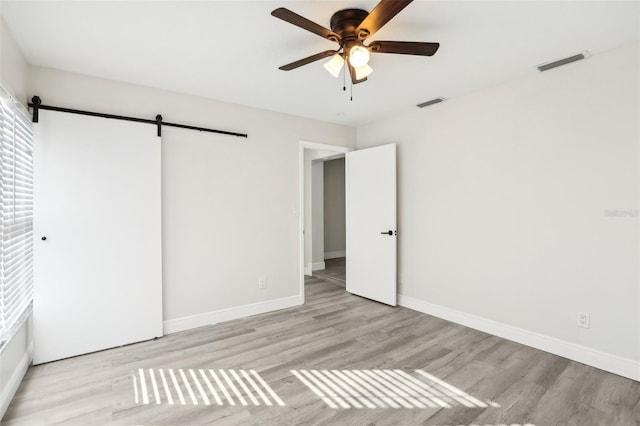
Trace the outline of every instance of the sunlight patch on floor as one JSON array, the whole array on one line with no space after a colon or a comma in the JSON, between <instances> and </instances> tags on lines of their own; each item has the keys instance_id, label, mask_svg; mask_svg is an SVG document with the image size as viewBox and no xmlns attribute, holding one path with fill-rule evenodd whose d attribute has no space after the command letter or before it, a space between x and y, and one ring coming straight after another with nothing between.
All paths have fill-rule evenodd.
<instances>
[{"instance_id":1,"label":"sunlight patch on floor","mask_svg":"<svg viewBox=\"0 0 640 426\"><path fill-rule=\"evenodd\" d=\"M364 408L372 409L379 408L449 408L457 406L472 408L501 407L493 401L481 401L440 379L421 370L415 370L417 377L411 375L399 369L391 370L291 370L292 374L296 377L331 408L355 408L359 409Z\"/></svg>"},{"instance_id":2,"label":"sunlight patch on floor","mask_svg":"<svg viewBox=\"0 0 640 426\"><path fill-rule=\"evenodd\" d=\"M280 398L255 370L235 370L191 369L145 369L139 368L132 376L134 392L134 400L136 404L203 405L240 405L245 406L252 405L256 406L263 405L270 406L274 405L285 406L284 402Z\"/></svg>"},{"instance_id":3,"label":"sunlight patch on floor","mask_svg":"<svg viewBox=\"0 0 640 426\"><path fill-rule=\"evenodd\" d=\"M472 424L466 425L460 424L454 423L456 424L435 425L429 425L432 426L536 426L535 424L527 423L522 424L518 423L510 423L488 424Z\"/></svg>"}]
</instances>

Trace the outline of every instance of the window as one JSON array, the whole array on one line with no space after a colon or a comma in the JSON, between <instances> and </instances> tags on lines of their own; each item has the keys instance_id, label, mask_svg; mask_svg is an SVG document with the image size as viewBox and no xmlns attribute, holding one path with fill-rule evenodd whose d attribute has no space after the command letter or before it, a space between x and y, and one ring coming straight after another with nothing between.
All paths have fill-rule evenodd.
<instances>
[{"instance_id":1,"label":"window","mask_svg":"<svg viewBox=\"0 0 640 426\"><path fill-rule=\"evenodd\" d=\"M4 89L0 88L0 347L8 340L31 308L33 280L33 163L32 159L33 143L32 125L27 113Z\"/></svg>"}]
</instances>

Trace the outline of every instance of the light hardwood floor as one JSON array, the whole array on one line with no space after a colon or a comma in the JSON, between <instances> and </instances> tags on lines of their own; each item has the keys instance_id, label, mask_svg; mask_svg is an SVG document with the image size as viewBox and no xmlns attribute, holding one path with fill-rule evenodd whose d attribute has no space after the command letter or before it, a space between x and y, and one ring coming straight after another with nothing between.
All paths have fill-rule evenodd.
<instances>
[{"instance_id":1,"label":"light hardwood floor","mask_svg":"<svg viewBox=\"0 0 640 426\"><path fill-rule=\"evenodd\" d=\"M310 425L536 425L625 426L640 425L640 383L617 376L509 341L401 307L392 308L348 294L340 286L311 277L306 286L307 303L303 306L169 335L159 339L30 368L2 423L7 426L64 424L69 425ZM406 408L332 409L290 372L302 369L398 369L410 372L419 368L481 401L494 401L499 407ZM199 405L135 404L131 376L140 368L255 369L282 399L286 406Z\"/></svg>"},{"instance_id":2,"label":"light hardwood floor","mask_svg":"<svg viewBox=\"0 0 640 426\"><path fill-rule=\"evenodd\" d=\"M325 281L329 282L345 287L346 279L346 257L340 257L342 258L325 259L325 269L316 271L313 272L313 276L321 279Z\"/></svg>"}]
</instances>

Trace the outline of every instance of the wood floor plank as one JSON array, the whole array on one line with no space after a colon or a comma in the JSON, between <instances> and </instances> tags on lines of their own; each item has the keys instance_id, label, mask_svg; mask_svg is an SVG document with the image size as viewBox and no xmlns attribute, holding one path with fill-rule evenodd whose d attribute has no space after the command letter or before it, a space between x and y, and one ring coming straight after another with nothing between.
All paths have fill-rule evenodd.
<instances>
[{"instance_id":1,"label":"wood floor plank","mask_svg":"<svg viewBox=\"0 0 640 426\"><path fill-rule=\"evenodd\" d=\"M313 277L307 280L305 305L280 311L236 320L166 336L160 339L122 347L30 368L1 424L9 426L40 425L346 425L444 425L499 424L640 426L640 383L608 373L506 340L401 307L391 307L349 294L334 282ZM346 371L400 370L427 386L439 386L416 369L485 405L466 406L453 399L450 408L442 408L419 392L412 396L433 403L422 408L332 408L294 375L291 370ZM245 394L248 405L223 403L207 405L196 385L191 384L198 405L194 405L185 388L185 405L176 399L170 406L163 389L160 404L156 403L154 391L148 388L149 404L134 401L133 375L140 369L184 369L254 370L286 404L268 406L255 395L258 406ZM401 381L377 381L381 389L391 392L413 389ZM335 389L345 392L345 385L329 381Z\"/></svg>"}]
</instances>

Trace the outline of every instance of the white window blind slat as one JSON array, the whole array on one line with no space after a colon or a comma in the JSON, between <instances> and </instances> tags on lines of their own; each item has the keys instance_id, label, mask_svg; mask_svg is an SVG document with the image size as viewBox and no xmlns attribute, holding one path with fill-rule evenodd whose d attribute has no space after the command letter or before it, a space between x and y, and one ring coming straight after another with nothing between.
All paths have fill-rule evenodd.
<instances>
[{"instance_id":1,"label":"white window blind slat","mask_svg":"<svg viewBox=\"0 0 640 426\"><path fill-rule=\"evenodd\" d=\"M32 257L29 251L29 246L25 244L16 247L16 253L8 260L7 265L7 277L13 276L14 271L20 271L19 265L24 259Z\"/></svg>"},{"instance_id":2,"label":"white window blind slat","mask_svg":"<svg viewBox=\"0 0 640 426\"><path fill-rule=\"evenodd\" d=\"M20 293L16 294L15 297L8 299L6 303L6 313L7 321L11 321L15 324L20 318L22 318L25 312L25 308L20 305L19 300L32 299L32 290L28 289L22 288Z\"/></svg>"},{"instance_id":3,"label":"white window blind slat","mask_svg":"<svg viewBox=\"0 0 640 426\"><path fill-rule=\"evenodd\" d=\"M7 272L7 288L10 287L15 276L21 272L21 265L29 261L32 257L28 250L28 246L22 246L21 248L24 252L17 253L12 257L11 261L8 265Z\"/></svg>"},{"instance_id":4,"label":"white window blind slat","mask_svg":"<svg viewBox=\"0 0 640 426\"><path fill-rule=\"evenodd\" d=\"M25 290L19 283L32 276L29 272L19 271L8 284L7 286L5 300L12 302L17 302L17 298L15 297L17 294L21 294L29 290L27 289ZM28 259L25 259L25 264L28 265L32 262Z\"/></svg>"},{"instance_id":5,"label":"white window blind slat","mask_svg":"<svg viewBox=\"0 0 640 426\"><path fill-rule=\"evenodd\" d=\"M29 289L24 288L24 286L20 286L19 283L32 275L28 272L23 270L20 274L16 275L12 281L11 286L8 286L6 298L5 298L9 303L10 307L16 305L18 310L19 307L13 302L17 302L20 298L20 296L30 291Z\"/></svg>"},{"instance_id":6,"label":"white window blind slat","mask_svg":"<svg viewBox=\"0 0 640 426\"><path fill-rule=\"evenodd\" d=\"M32 227L31 223L24 223L20 226L14 225L15 226L6 227L3 235L1 241L4 246L3 248L7 249L18 239L22 239L21 234L31 231ZM6 256L10 256L11 252L5 252ZM9 217L9 221L11 221L12 217ZM6 222L7 220L2 219Z\"/></svg>"},{"instance_id":7,"label":"white window blind slat","mask_svg":"<svg viewBox=\"0 0 640 426\"><path fill-rule=\"evenodd\" d=\"M13 275L14 271L19 270L19 265L15 264L20 262L18 261L30 255L29 250L30 246L26 244L15 245L15 253L13 253L10 259L7 259L6 266L6 275L9 279Z\"/></svg>"},{"instance_id":8,"label":"white window blind slat","mask_svg":"<svg viewBox=\"0 0 640 426\"><path fill-rule=\"evenodd\" d=\"M17 155L16 158L16 165L15 163L17 173L20 173L21 170L32 170L30 162L30 158L28 158L26 154L24 155ZM11 159L14 157L7 155L1 155L8 158L6 159ZM4 172L7 173L14 173L14 171L12 170L8 170Z\"/></svg>"},{"instance_id":9,"label":"white window blind slat","mask_svg":"<svg viewBox=\"0 0 640 426\"><path fill-rule=\"evenodd\" d=\"M25 210L21 212L16 212L16 214L10 216L9 218L13 223L14 226L6 232L12 233L20 231L24 229L24 226L30 225L32 219L30 219L33 214L33 209L29 210Z\"/></svg>"},{"instance_id":10,"label":"white window blind slat","mask_svg":"<svg viewBox=\"0 0 640 426\"><path fill-rule=\"evenodd\" d=\"M13 271L8 277L5 287L8 296L16 290L16 288L21 288L21 283L25 277L31 275L31 271L27 270L27 268L22 268ZM28 255L20 258L22 265L29 265L33 260L33 256Z\"/></svg>"},{"instance_id":11,"label":"white window blind slat","mask_svg":"<svg viewBox=\"0 0 640 426\"><path fill-rule=\"evenodd\" d=\"M20 109L19 104L8 95L5 90L0 88L0 346L9 339L26 312L31 307L33 288L33 141L32 125L29 119Z\"/></svg>"},{"instance_id":12,"label":"white window blind slat","mask_svg":"<svg viewBox=\"0 0 640 426\"><path fill-rule=\"evenodd\" d=\"M2 201L10 201L15 202L16 211L23 211L27 210L31 208L32 204L28 198L31 194L30 188L20 188L26 190L30 192L22 191L15 194L15 195L11 193L7 194L3 194Z\"/></svg>"}]
</instances>

